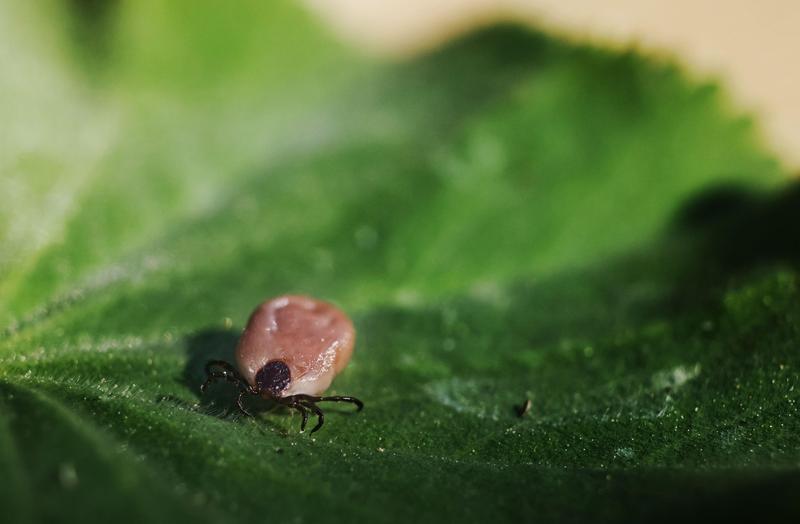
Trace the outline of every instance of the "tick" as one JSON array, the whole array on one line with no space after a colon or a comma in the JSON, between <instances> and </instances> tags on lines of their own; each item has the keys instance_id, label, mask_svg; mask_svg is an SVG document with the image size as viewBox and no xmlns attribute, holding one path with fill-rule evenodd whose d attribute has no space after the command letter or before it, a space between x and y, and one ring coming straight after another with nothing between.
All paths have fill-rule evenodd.
<instances>
[{"instance_id":1,"label":"tick","mask_svg":"<svg viewBox=\"0 0 800 524\"><path fill-rule=\"evenodd\" d=\"M310 411L319 418L311 433L321 429L325 417L317 403L325 401L353 403L360 412L364 405L359 399L349 396L320 396L330 385L334 377L344 369L351 357L355 341L355 329L346 314L331 304L308 296L284 295L269 300L259 305L251 315L235 350L236 366L222 360L210 360L205 367L207 378L200 388L203 394L210 383L222 379L236 384L239 389L237 405L242 414L253 416L243 405L245 395L261 397L300 412L302 417L301 430L305 430Z\"/></svg>"}]
</instances>

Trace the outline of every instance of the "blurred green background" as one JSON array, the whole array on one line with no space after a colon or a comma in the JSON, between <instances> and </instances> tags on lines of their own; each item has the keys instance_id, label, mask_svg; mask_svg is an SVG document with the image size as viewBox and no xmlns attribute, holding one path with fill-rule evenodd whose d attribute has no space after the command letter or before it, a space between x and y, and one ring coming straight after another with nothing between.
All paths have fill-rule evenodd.
<instances>
[{"instance_id":1,"label":"blurred green background","mask_svg":"<svg viewBox=\"0 0 800 524\"><path fill-rule=\"evenodd\" d=\"M487 27L421 56L400 61L378 60L339 43L294 2L136 1L49 1L0 6L0 356L0 497L4 522L217 522L596 521L798 518L800 514L800 436L799 273L800 188L754 140L753 123L730 109L717 86L689 81L675 64L631 51L610 51L568 42L517 24ZM230 357L251 308L267 297L288 292L309 294L335 302L353 316L359 335L354 359L330 391L359 396L367 405L360 415L332 408L320 433L298 433L299 415L278 411L247 420L229 411L232 393L220 385L207 399L197 396L205 359ZM519 419L513 406L531 398L531 413Z\"/></svg>"}]
</instances>

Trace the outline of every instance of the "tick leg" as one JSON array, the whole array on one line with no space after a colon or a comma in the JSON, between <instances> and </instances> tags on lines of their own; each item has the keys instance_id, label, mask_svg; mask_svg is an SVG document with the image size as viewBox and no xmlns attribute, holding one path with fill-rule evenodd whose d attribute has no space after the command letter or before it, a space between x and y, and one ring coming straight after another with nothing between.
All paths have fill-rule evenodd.
<instances>
[{"instance_id":1,"label":"tick leg","mask_svg":"<svg viewBox=\"0 0 800 524\"><path fill-rule=\"evenodd\" d=\"M356 404L358 411L362 410L364 405L362 401L354 397L346 396L331 396L325 397L303 394L296 394L290 396L277 399L279 403L291 408L296 409L301 412L303 418L301 430L304 430L307 422L308 414L309 410L318 417L318 421L316 425L309 433L313 433L319 430L324 424L324 412L317 406L317 402L325 401L338 402L346 402Z\"/></svg>"},{"instance_id":2,"label":"tick leg","mask_svg":"<svg viewBox=\"0 0 800 524\"><path fill-rule=\"evenodd\" d=\"M207 375L221 375L230 376L231 378L241 382L246 383L244 377L237 371L235 367L226 361L218 360L209 360L205 366L205 371Z\"/></svg>"},{"instance_id":3,"label":"tick leg","mask_svg":"<svg viewBox=\"0 0 800 524\"><path fill-rule=\"evenodd\" d=\"M278 405L283 405L288 408L297 410L302 415L301 432L305 430L307 423L309 414L308 413L309 406L305 405L303 401L299 400L296 396L285 397L276 399L275 400Z\"/></svg>"},{"instance_id":4,"label":"tick leg","mask_svg":"<svg viewBox=\"0 0 800 524\"><path fill-rule=\"evenodd\" d=\"M235 384L239 385L238 381L230 375L226 373L214 372L208 374L206 379L204 383L200 387L201 393L205 393L206 388L212 383L216 382L219 379L224 379Z\"/></svg>"},{"instance_id":5,"label":"tick leg","mask_svg":"<svg viewBox=\"0 0 800 524\"><path fill-rule=\"evenodd\" d=\"M360 400L354 397L348 396L328 396L324 397L320 397L319 401L347 402L357 405L357 411L361 411L364 407L364 403Z\"/></svg>"},{"instance_id":6,"label":"tick leg","mask_svg":"<svg viewBox=\"0 0 800 524\"><path fill-rule=\"evenodd\" d=\"M364 405L362 401L354 397L348 396L322 396L324 397L301 394L293 395L293 397L308 403L313 403L325 401L338 402L346 402L354 404L357 406L357 411L361 411L363 409Z\"/></svg>"},{"instance_id":7,"label":"tick leg","mask_svg":"<svg viewBox=\"0 0 800 524\"><path fill-rule=\"evenodd\" d=\"M229 374L235 377L239 375L236 369L229 363L225 361L219 360L209 360L205 365L205 371L207 375L210 375L219 373L219 370L214 370L214 367L221 368L223 374Z\"/></svg>"},{"instance_id":8,"label":"tick leg","mask_svg":"<svg viewBox=\"0 0 800 524\"><path fill-rule=\"evenodd\" d=\"M219 360L211 360L206 363L205 367L205 371L207 375L206 381L200 387L201 393L204 393L208 385L220 379L236 384L240 390L246 390L255 395L252 387L248 384L244 378L230 363Z\"/></svg>"},{"instance_id":9,"label":"tick leg","mask_svg":"<svg viewBox=\"0 0 800 524\"><path fill-rule=\"evenodd\" d=\"M318 406L312 402L305 401L301 401L303 406L311 410L317 415L318 419L318 424L309 432L312 434L317 431L323 426L324 420L324 414Z\"/></svg>"},{"instance_id":10,"label":"tick leg","mask_svg":"<svg viewBox=\"0 0 800 524\"><path fill-rule=\"evenodd\" d=\"M242 401L243 401L243 397L244 395L249 393L249 391L247 390L241 390L238 396L237 401L237 405L240 411L247 416L253 417L254 415L246 409L245 408Z\"/></svg>"},{"instance_id":11,"label":"tick leg","mask_svg":"<svg viewBox=\"0 0 800 524\"><path fill-rule=\"evenodd\" d=\"M302 417L301 427L301 431L304 431L306 427L308 419L308 412L306 408L301 404L297 403L293 407L299 411L301 413Z\"/></svg>"}]
</instances>

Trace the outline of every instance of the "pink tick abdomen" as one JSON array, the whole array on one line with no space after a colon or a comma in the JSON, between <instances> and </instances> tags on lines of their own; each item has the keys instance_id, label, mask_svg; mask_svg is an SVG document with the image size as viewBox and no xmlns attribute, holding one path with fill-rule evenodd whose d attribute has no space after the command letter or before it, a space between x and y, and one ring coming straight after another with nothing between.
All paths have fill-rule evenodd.
<instances>
[{"instance_id":1,"label":"pink tick abdomen","mask_svg":"<svg viewBox=\"0 0 800 524\"><path fill-rule=\"evenodd\" d=\"M289 384L281 396L298 394L319 395L329 387L333 379L346 365L351 357L355 342L355 329L346 314L331 304L307 296L285 295L264 302L252 313L239 341L236 351L236 359L239 370L249 384L254 385L256 375L263 366L272 361L281 361L287 365L291 375Z\"/></svg>"}]
</instances>

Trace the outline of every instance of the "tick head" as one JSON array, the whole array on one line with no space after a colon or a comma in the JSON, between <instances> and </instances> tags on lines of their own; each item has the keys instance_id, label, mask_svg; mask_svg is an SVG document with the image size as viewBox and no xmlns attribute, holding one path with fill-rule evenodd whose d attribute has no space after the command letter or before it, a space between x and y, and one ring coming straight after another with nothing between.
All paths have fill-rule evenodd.
<instances>
[{"instance_id":1,"label":"tick head","mask_svg":"<svg viewBox=\"0 0 800 524\"><path fill-rule=\"evenodd\" d=\"M256 374L255 379L256 385L260 392L265 393L275 398L279 398L284 390L288 387L291 382L291 373L289 368L286 363L280 360L273 360L264 365Z\"/></svg>"}]
</instances>

